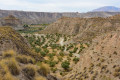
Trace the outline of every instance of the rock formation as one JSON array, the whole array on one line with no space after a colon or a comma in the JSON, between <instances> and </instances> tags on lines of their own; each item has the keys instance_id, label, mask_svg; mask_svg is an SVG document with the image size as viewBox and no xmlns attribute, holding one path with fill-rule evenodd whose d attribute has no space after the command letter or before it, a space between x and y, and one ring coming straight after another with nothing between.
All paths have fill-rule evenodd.
<instances>
[{"instance_id":1,"label":"rock formation","mask_svg":"<svg viewBox=\"0 0 120 80\"><path fill-rule=\"evenodd\" d=\"M22 25L19 19L13 16L14 15L10 15L2 19L2 24L1 22L2 26L10 26L14 29L16 30L20 30L24 29L22 26Z\"/></svg>"},{"instance_id":2,"label":"rock formation","mask_svg":"<svg viewBox=\"0 0 120 80\"><path fill-rule=\"evenodd\" d=\"M91 12L83 13L73 12L59 13L55 12L57 13L43 12L32 12L18 11L4 10L0 10L0 18L3 18L11 14L12 15L13 15L18 18L22 21L22 24L38 24L51 23L64 16L67 17L79 17L83 18L84 16L84 18L99 17L105 17L112 16L118 14L120 14L119 12Z\"/></svg>"},{"instance_id":3,"label":"rock formation","mask_svg":"<svg viewBox=\"0 0 120 80\"><path fill-rule=\"evenodd\" d=\"M73 35L75 36L74 39L80 41L90 41L97 36L102 34L105 33L113 31L117 30L115 29L119 27L120 27L120 21L119 19L120 15L118 15L115 17L116 16L105 18L98 17L94 18L76 18L64 17L58 20L52 24L47 27L46 29L41 32L42 33L58 33L62 34Z\"/></svg>"}]
</instances>

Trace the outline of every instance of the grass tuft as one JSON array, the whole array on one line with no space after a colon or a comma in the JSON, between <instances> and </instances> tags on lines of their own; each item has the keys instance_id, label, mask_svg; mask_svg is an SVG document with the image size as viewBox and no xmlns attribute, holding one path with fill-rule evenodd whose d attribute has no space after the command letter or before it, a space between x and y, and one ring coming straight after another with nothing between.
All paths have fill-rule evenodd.
<instances>
[{"instance_id":1,"label":"grass tuft","mask_svg":"<svg viewBox=\"0 0 120 80\"><path fill-rule=\"evenodd\" d=\"M38 69L38 73L43 76L47 76L48 73L49 75L50 71L49 65L43 63L40 65L40 69Z\"/></svg>"},{"instance_id":2,"label":"grass tuft","mask_svg":"<svg viewBox=\"0 0 120 80\"><path fill-rule=\"evenodd\" d=\"M26 68L23 68L24 73L26 77L30 80L31 80L35 77L36 73L36 69L35 66L34 66L30 64L26 66L24 67Z\"/></svg>"},{"instance_id":3,"label":"grass tuft","mask_svg":"<svg viewBox=\"0 0 120 80\"><path fill-rule=\"evenodd\" d=\"M5 58L7 58L12 57L16 55L16 52L12 50L8 50L8 51L3 52L2 56Z\"/></svg>"}]
</instances>

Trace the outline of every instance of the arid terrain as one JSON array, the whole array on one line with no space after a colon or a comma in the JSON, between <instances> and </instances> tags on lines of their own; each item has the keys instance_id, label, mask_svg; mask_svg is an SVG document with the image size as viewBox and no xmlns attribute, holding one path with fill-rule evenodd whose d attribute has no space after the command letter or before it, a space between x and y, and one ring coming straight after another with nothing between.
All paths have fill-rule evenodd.
<instances>
[{"instance_id":1,"label":"arid terrain","mask_svg":"<svg viewBox=\"0 0 120 80\"><path fill-rule=\"evenodd\" d=\"M4 26L1 18L0 35L0 80L120 80L120 24L120 16L119 12L90 12L82 14L83 13L42 13L34 12L12 11L6 11L8 12L1 10L0 17L4 17L8 16L8 13L12 14L12 20L11 18L6 20L6 17L4 23L8 23ZM18 25L17 22L12 23L14 22L12 21L18 21L19 18L19 22L22 21L22 23L20 24L23 29L18 30L14 30L18 27L13 25ZM43 19L39 19L43 17L45 18ZM7 14L2 14L5 13Z\"/></svg>"}]
</instances>

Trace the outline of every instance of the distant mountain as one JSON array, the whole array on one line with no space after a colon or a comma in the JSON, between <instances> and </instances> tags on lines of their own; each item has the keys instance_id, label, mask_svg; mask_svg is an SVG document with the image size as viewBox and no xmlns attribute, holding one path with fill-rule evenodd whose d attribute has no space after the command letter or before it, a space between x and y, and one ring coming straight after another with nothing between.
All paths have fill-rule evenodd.
<instances>
[{"instance_id":1,"label":"distant mountain","mask_svg":"<svg viewBox=\"0 0 120 80\"><path fill-rule=\"evenodd\" d=\"M15 16L15 17L20 19L23 25L24 24L37 24L50 23L54 22L58 19L64 16L65 17L77 17L84 18L99 17L107 17L112 16L118 14L120 14L120 12L91 12L83 13L71 12L57 13L59 12L54 13L48 12L32 12L20 11L6 10L0 10L0 24L1 26L1 22L3 18L9 15L11 15Z\"/></svg>"},{"instance_id":2,"label":"distant mountain","mask_svg":"<svg viewBox=\"0 0 120 80\"><path fill-rule=\"evenodd\" d=\"M120 12L120 8L119 8L112 6L106 6L99 8L92 11L93 12Z\"/></svg>"}]
</instances>

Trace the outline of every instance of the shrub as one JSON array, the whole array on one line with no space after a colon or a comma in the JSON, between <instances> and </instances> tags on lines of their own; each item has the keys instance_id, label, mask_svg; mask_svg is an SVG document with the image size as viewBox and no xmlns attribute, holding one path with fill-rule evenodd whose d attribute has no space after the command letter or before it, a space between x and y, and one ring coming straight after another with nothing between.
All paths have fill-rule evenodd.
<instances>
[{"instance_id":1,"label":"shrub","mask_svg":"<svg viewBox=\"0 0 120 80\"><path fill-rule=\"evenodd\" d=\"M85 48L82 43L80 47L82 49L84 49Z\"/></svg>"},{"instance_id":2,"label":"shrub","mask_svg":"<svg viewBox=\"0 0 120 80\"><path fill-rule=\"evenodd\" d=\"M113 54L117 55L117 52L115 50Z\"/></svg>"},{"instance_id":3,"label":"shrub","mask_svg":"<svg viewBox=\"0 0 120 80\"><path fill-rule=\"evenodd\" d=\"M42 62L49 64L49 60L45 60Z\"/></svg>"},{"instance_id":4,"label":"shrub","mask_svg":"<svg viewBox=\"0 0 120 80\"><path fill-rule=\"evenodd\" d=\"M75 52L79 49L75 47L73 51L73 53L77 53Z\"/></svg>"},{"instance_id":5,"label":"shrub","mask_svg":"<svg viewBox=\"0 0 120 80\"><path fill-rule=\"evenodd\" d=\"M7 61L7 65L9 70L11 73L11 74L15 75L19 75L20 71L19 67L16 61L14 60L16 59L9 59L11 60Z\"/></svg>"},{"instance_id":6,"label":"shrub","mask_svg":"<svg viewBox=\"0 0 120 80\"><path fill-rule=\"evenodd\" d=\"M27 25L23 25L24 28L28 28L30 26Z\"/></svg>"},{"instance_id":7,"label":"shrub","mask_svg":"<svg viewBox=\"0 0 120 80\"><path fill-rule=\"evenodd\" d=\"M35 67L32 65L29 65L25 66L25 68L23 68L24 73L26 77L30 80L31 80L35 77L36 71Z\"/></svg>"},{"instance_id":8,"label":"shrub","mask_svg":"<svg viewBox=\"0 0 120 80\"><path fill-rule=\"evenodd\" d=\"M51 44L51 48L54 49L58 47L58 45L56 44Z\"/></svg>"},{"instance_id":9,"label":"shrub","mask_svg":"<svg viewBox=\"0 0 120 80\"><path fill-rule=\"evenodd\" d=\"M61 73L60 71L60 75L63 75L62 71Z\"/></svg>"},{"instance_id":10,"label":"shrub","mask_svg":"<svg viewBox=\"0 0 120 80\"><path fill-rule=\"evenodd\" d=\"M58 57L58 60L61 61L64 59L62 57Z\"/></svg>"},{"instance_id":11,"label":"shrub","mask_svg":"<svg viewBox=\"0 0 120 80\"><path fill-rule=\"evenodd\" d=\"M91 45L89 43L85 43L87 46L88 47Z\"/></svg>"},{"instance_id":12,"label":"shrub","mask_svg":"<svg viewBox=\"0 0 120 80\"><path fill-rule=\"evenodd\" d=\"M63 54L65 53L61 52L58 54L63 57L65 55Z\"/></svg>"},{"instance_id":13,"label":"shrub","mask_svg":"<svg viewBox=\"0 0 120 80\"><path fill-rule=\"evenodd\" d=\"M60 49L62 51L64 51L65 47L66 46L61 46Z\"/></svg>"},{"instance_id":14,"label":"shrub","mask_svg":"<svg viewBox=\"0 0 120 80\"><path fill-rule=\"evenodd\" d=\"M113 76L115 77L119 77L120 75L120 73L118 72L114 72Z\"/></svg>"},{"instance_id":15,"label":"shrub","mask_svg":"<svg viewBox=\"0 0 120 80\"><path fill-rule=\"evenodd\" d=\"M49 63L50 67L54 67L56 63L55 61L50 61Z\"/></svg>"},{"instance_id":16,"label":"shrub","mask_svg":"<svg viewBox=\"0 0 120 80\"><path fill-rule=\"evenodd\" d=\"M74 51L69 51L70 54L74 53L72 52Z\"/></svg>"},{"instance_id":17,"label":"shrub","mask_svg":"<svg viewBox=\"0 0 120 80\"><path fill-rule=\"evenodd\" d=\"M16 60L21 63L26 64L31 63L32 64L36 61L34 59L29 56L21 55L20 55L16 57Z\"/></svg>"},{"instance_id":18,"label":"shrub","mask_svg":"<svg viewBox=\"0 0 120 80\"><path fill-rule=\"evenodd\" d=\"M120 76L120 67L116 67L118 68L115 68L115 72L114 72L113 76L117 77Z\"/></svg>"},{"instance_id":19,"label":"shrub","mask_svg":"<svg viewBox=\"0 0 120 80\"><path fill-rule=\"evenodd\" d=\"M101 58L100 61L103 62L106 60Z\"/></svg>"},{"instance_id":20,"label":"shrub","mask_svg":"<svg viewBox=\"0 0 120 80\"><path fill-rule=\"evenodd\" d=\"M44 51L45 53L49 53L49 50L45 48Z\"/></svg>"},{"instance_id":21,"label":"shrub","mask_svg":"<svg viewBox=\"0 0 120 80\"><path fill-rule=\"evenodd\" d=\"M71 49L73 46L73 44L70 44L70 46L68 46L67 50Z\"/></svg>"},{"instance_id":22,"label":"shrub","mask_svg":"<svg viewBox=\"0 0 120 80\"><path fill-rule=\"evenodd\" d=\"M35 46L35 52L38 53L42 50L40 48L36 48Z\"/></svg>"},{"instance_id":23,"label":"shrub","mask_svg":"<svg viewBox=\"0 0 120 80\"><path fill-rule=\"evenodd\" d=\"M48 55L50 58L54 58L52 57L56 55L52 53L50 53Z\"/></svg>"},{"instance_id":24,"label":"shrub","mask_svg":"<svg viewBox=\"0 0 120 80\"><path fill-rule=\"evenodd\" d=\"M46 55L46 53L42 51L40 52L41 56L45 57Z\"/></svg>"},{"instance_id":25,"label":"shrub","mask_svg":"<svg viewBox=\"0 0 120 80\"><path fill-rule=\"evenodd\" d=\"M51 68L51 70L54 74L57 70L57 68Z\"/></svg>"},{"instance_id":26,"label":"shrub","mask_svg":"<svg viewBox=\"0 0 120 80\"><path fill-rule=\"evenodd\" d=\"M3 52L2 56L6 58L7 57L12 57L16 54L13 50L9 50L5 52Z\"/></svg>"},{"instance_id":27,"label":"shrub","mask_svg":"<svg viewBox=\"0 0 120 80\"><path fill-rule=\"evenodd\" d=\"M40 66L40 69L38 69L38 73L43 76L47 76L48 73L49 75L50 71L49 66L46 64L42 63Z\"/></svg>"},{"instance_id":28,"label":"shrub","mask_svg":"<svg viewBox=\"0 0 120 80\"><path fill-rule=\"evenodd\" d=\"M4 73L5 74L9 72L8 68L6 64L7 64L8 60L4 60L4 59L0 61L0 73Z\"/></svg>"},{"instance_id":29,"label":"shrub","mask_svg":"<svg viewBox=\"0 0 120 80\"><path fill-rule=\"evenodd\" d=\"M37 39L34 44L35 44L39 46L43 43L40 42L40 39Z\"/></svg>"},{"instance_id":30,"label":"shrub","mask_svg":"<svg viewBox=\"0 0 120 80\"><path fill-rule=\"evenodd\" d=\"M120 72L120 67L116 67L118 68L115 68L115 72Z\"/></svg>"},{"instance_id":31,"label":"shrub","mask_svg":"<svg viewBox=\"0 0 120 80\"><path fill-rule=\"evenodd\" d=\"M71 53L69 53L69 56L72 57L74 55Z\"/></svg>"},{"instance_id":32,"label":"shrub","mask_svg":"<svg viewBox=\"0 0 120 80\"><path fill-rule=\"evenodd\" d=\"M73 60L75 63L76 64L79 60L79 58L75 57Z\"/></svg>"},{"instance_id":33,"label":"shrub","mask_svg":"<svg viewBox=\"0 0 120 80\"><path fill-rule=\"evenodd\" d=\"M69 61L72 59L68 56L67 59Z\"/></svg>"},{"instance_id":34,"label":"shrub","mask_svg":"<svg viewBox=\"0 0 120 80\"><path fill-rule=\"evenodd\" d=\"M62 65L62 69L63 67L66 71L69 67L70 63L66 60L63 62L62 61L61 67Z\"/></svg>"}]
</instances>

